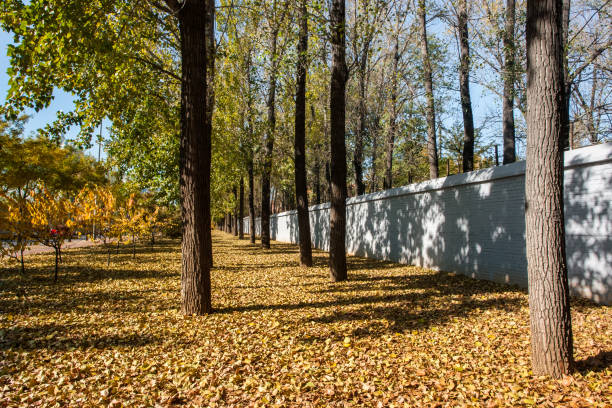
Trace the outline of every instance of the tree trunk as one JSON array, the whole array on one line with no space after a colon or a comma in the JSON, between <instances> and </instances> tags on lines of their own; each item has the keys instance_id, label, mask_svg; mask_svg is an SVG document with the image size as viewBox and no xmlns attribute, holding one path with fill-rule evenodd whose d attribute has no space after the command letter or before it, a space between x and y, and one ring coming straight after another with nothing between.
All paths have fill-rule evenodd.
<instances>
[{"instance_id":1,"label":"tree trunk","mask_svg":"<svg viewBox=\"0 0 612 408\"><path fill-rule=\"evenodd\" d=\"M59 248L55 248L55 261L54 278L54 282L57 282L58 278L58 274L59 252Z\"/></svg>"},{"instance_id":2,"label":"tree trunk","mask_svg":"<svg viewBox=\"0 0 612 408\"><path fill-rule=\"evenodd\" d=\"M25 273L24 254L24 252L23 245L20 249L20 256L21 274L24 275Z\"/></svg>"},{"instance_id":3,"label":"tree trunk","mask_svg":"<svg viewBox=\"0 0 612 408\"><path fill-rule=\"evenodd\" d=\"M505 12L506 18L505 30L503 38L504 50L504 56L503 79L504 83L503 96L502 100L503 104L503 164L508 164L516 161L515 133L514 114L514 98L515 74L516 70L515 65L515 57L516 53L515 42L515 0L506 0L506 8Z\"/></svg>"},{"instance_id":4,"label":"tree trunk","mask_svg":"<svg viewBox=\"0 0 612 408\"><path fill-rule=\"evenodd\" d=\"M308 21L306 4L306 0L301 0L300 9L300 31L298 44L297 79L296 99L294 152L295 156L295 182L299 230L300 264L308 267L312 266L312 255L308 204L305 153L305 140L306 126L305 122L306 112L306 86L307 64L308 40Z\"/></svg>"},{"instance_id":5,"label":"tree trunk","mask_svg":"<svg viewBox=\"0 0 612 408\"><path fill-rule=\"evenodd\" d=\"M330 93L331 135L330 139L331 155L331 199L330 222L330 268L331 280L335 282L346 280L347 274L345 242L346 230L346 198L347 194L346 179L345 113L346 93L346 84L348 73L345 58L345 0L332 0L330 16L331 29L332 59L331 88Z\"/></svg>"},{"instance_id":6,"label":"tree trunk","mask_svg":"<svg viewBox=\"0 0 612 408\"><path fill-rule=\"evenodd\" d=\"M244 178L245 177L241 176L240 182L240 186L239 209L239 239L244 239Z\"/></svg>"},{"instance_id":7,"label":"tree trunk","mask_svg":"<svg viewBox=\"0 0 612 408\"><path fill-rule=\"evenodd\" d=\"M239 235L238 229L239 221L239 209L238 196L238 192L236 186L233 187L233 192L235 204L234 209L234 214L232 228L233 226L233 233L234 237Z\"/></svg>"},{"instance_id":8,"label":"tree trunk","mask_svg":"<svg viewBox=\"0 0 612 408\"><path fill-rule=\"evenodd\" d=\"M249 229L250 241L253 245L256 241L255 220L254 192L254 168L252 154L253 154L251 150L251 156L248 163L248 172L249 194L248 200L249 202Z\"/></svg>"},{"instance_id":9,"label":"tree trunk","mask_svg":"<svg viewBox=\"0 0 612 408\"><path fill-rule=\"evenodd\" d=\"M468 26L468 17L466 0L459 0L458 5L458 22L459 40L461 53L460 70L460 90L462 110L464 126L463 155L463 172L474 171L474 127L469 84L470 60L469 49Z\"/></svg>"},{"instance_id":10,"label":"tree trunk","mask_svg":"<svg viewBox=\"0 0 612 408\"><path fill-rule=\"evenodd\" d=\"M374 124L373 129L370 133L372 140L371 165L371 175L370 192L374 192L378 190L377 166L378 150L378 140L380 129L380 119L377 113L374 119L375 126Z\"/></svg>"},{"instance_id":11,"label":"tree trunk","mask_svg":"<svg viewBox=\"0 0 612 408\"><path fill-rule=\"evenodd\" d=\"M561 113L562 114L562 118L560 138L561 148L564 150L569 149L570 146L569 137L570 104L572 88L572 84L569 79L569 68L566 49L567 49L569 32L570 7L571 0L562 0L561 23L561 40L563 56L562 57L562 74L564 95L564 108Z\"/></svg>"},{"instance_id":12,"label":"tree trunk","mask_svg":"<svg viewBox=\"0 0 612 408\"><path fill-rule=\"evenodd\" d=\"M356 194L359 196L365 194L365 185L363 181L363 149L366 125L366 116L367 112L366 105L366 89L367 91L366 75L368 55L368 47L364 45L364 49L361 58L358 75L359 83L359 122L357 131L355 137L355 147L353 160L353 164L355 175Z\"/></svg>"},{"instance_id":13,"label":"tree trunk","mask_svg":"<svg viewBox=\"0 0 612 408\"><path fill-rule=\"evenodd\" d=\"M563 199L563 152L561 135L565 99L563 75L563 40L561 19L562 9L560 0L528 1L527 16L527 125L528 129L525 202L526 210L526 239L533 371L535 375L550 375L556 378L569 373L573 365L573 351L568 279L565 249Z\"/></svg>"},{"instance_id":14,"label":"tree trunk","mask_svg":"<svg viewBox=\"0 0 612 408\"><path fill-rule=\"evenodd\" d=\"M134 234L132 234L132 241L133 255L133 259L135 259L136 255L136 251L135 238Z\"/></svg>"},{"instance_id":15,"label":"tree trunk","mask_svg":"<svg viewBox=\"0 0 612 408\"><path fill-rule=\"evenodd\" d=\"M595 112L596 106L595 106L598 81L597 77L598 73L596 65L595 67L594 65L593 70L592 88L591 91L590 106L587 112L587 128L589 132L589 140L591 144L597 144L598 142L597 126L595 119ZM571 97L567 94L567 98Z\"/></svg>"},{"instance_id":16,"label":"tree trunk","mask_svg":"<svg viewBox=\"0 0 612 408\"><path fill-rule=\"evenodd\" d=\"M207 0L194 0L182 3L178 12L181 48L182 68L181 109L180 178L182 218L183 222L181 287L182 313L186 315L199 315L212 313L210 271L210 175L211 147L207 110L207 65L207 33L206 26L207 10L211 2Z\"/></svg>"},{"instance_id":17,"label":"tree trunk","mask_svg":"<svg viewBox=\"0 0 612 408\"><path fill-rule=\"evenodd\" d=\"M435 118L435 113L432 70L430 60L427 35L425 0L419 0L418 13L418 17L420 22L421 40L420 48L423 61L424 79L424 83L427 103L426 110L426 116L428 136L427 147L428 153L429 171L430 179L438 178L438 157L435 128L436 121Z\"/></svg>"},{"instance_id":18,"label":"tree trunk","mask_svg":"<svg viewBox=\"0 0 612 408\"><path fill-rule=\"evenodd\" d=\"M270 67L269 86L267 103L268 113L268 121L265 141L264 166L262 177L262 199L261 222L261 238L262 248L270 249L270 185L273 149L274 145L276 117L275 104L277 72L277 48L278 30L277 28L272 31L270 54L271 68Z\"/></svg>"},{"instance_id":19,"label":"tree trunk","mask_svg":"<svg viewBox=\"0 0 612 408\"><path fill-rule=\"evenodd\" d=\"M386 146L385 157L385 177L383 181L383 189L392 189L392 179L393 157L395 137L397 130L397 123L398 109L397 105L398 93L398 67L400 55L399 54L399 32L397 32L395 38L393 67L391 85L391 116L389 119L389 128Z\"/></svg>"},{"instance_id":20,"label":"tree trunk","mask_svg":"<svg viewBox=\"0 0 612 408\"><path fill-rule=\"evenodd\" d=\"M215 33L215 0L207 0L205 28L206 32L206 52L207 72L206 79L207 83L206 94L206 123L208 136L206 149L207 153L212 151L212 134L213 130L212 123L214 110L215 92L214 84L215 80L216 46ZM210 193L208 193L208 203L205 209L205 215L207 226L209 237L210 235L211 218L210 205ZM212 236L206 242L210 269L213 267L213 259Z\"/></svg>"},{"instance_id":21,"label":"tree trunk","mask_svg":"<svg viewBox=\"0 0 612 408\"><path fill-rule=\"evenodd\" d=\"M318 204L317 205L321 203L321 185L320 176L321 168L319 158L315 158L315 162L313 171L314 173L314 184L315 200L315 204Z\"/></svg>"}]
</instances>

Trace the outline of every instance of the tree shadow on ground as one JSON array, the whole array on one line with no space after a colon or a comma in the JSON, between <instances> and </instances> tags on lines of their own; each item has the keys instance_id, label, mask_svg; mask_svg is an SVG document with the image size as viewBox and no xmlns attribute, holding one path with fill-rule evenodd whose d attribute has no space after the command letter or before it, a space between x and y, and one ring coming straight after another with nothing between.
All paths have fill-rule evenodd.
<instances>
[{"instance_id":1,"label":"tree shadow on ground","mask_svg":"<svg viewBox=\"0 0 612 408\"><path fill-rule=\"evenodd\" d=\"M70 351L76 349L86 349L90 348L103 349L122 347L140 347L161 342L158 338L143 333L125 333L105 334L93 336L89 334L91 326L47 324L41 326L27 327L15 326L3 329L0 336L0 350L37 350L48 349L56 351Z\"/></svg>"},{"instance_id":2,"label":"tree shadow on ground","mask_svg":"<svg viewBox=\"0 0 612 408\"><path fill-rule=\"evenodd\" d=\"M588 358L576 361L576 371L577 371L584 375L589 372L602 372L606 370L612 366L612 351L603 351L596 355L588 357Z\"/></svg>"}]
</instances>

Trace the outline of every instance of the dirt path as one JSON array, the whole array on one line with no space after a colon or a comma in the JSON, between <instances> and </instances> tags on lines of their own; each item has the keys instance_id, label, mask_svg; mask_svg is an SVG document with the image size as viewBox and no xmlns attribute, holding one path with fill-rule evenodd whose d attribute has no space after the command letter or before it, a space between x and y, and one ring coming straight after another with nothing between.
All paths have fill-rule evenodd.
<instances>
[{"instance_id":1,"label":"dirt path","mask_svg":"<svg viewBox=\"0 0 612 408\"><path fill-rule=\"evenodd\" d=\"M101 243L100 241L80 240L74 240L69 242L65 242L62 248L62 252L67 249L82 248L100 245ZM34 255L43 253L54 252L54 248L38 244L31 246L28 250L24 251L24 255Z\"/></svg>"}]
</instances>

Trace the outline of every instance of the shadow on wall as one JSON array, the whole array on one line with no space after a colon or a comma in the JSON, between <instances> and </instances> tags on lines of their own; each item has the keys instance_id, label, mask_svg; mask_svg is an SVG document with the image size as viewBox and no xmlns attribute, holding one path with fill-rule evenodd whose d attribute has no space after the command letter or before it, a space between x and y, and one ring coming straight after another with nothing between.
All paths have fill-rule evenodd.
<instances>
[{"instance_id":1,"label":"shadow on wall","mask_svg":"<svg viewBox=\"0 0 612 408\"><path fill-rule=\"evenodd\" d=\"M588 148L578 150L566 163L564 191L565 205L566 247L570 286L572 291L599 303L612 304L612 208L610 204L612 200L612 151L611 144L594 146L599 149L595 152Z\"/></svg>"},{"instance_id":2,"label":"shadow on wall","mask_svg":"<svg viewBox=\"0 0 612 408\"><path fill-rule=\"evenodd\" d=\"M347 252L355 255L416 265L441 270L458 272L474 278L527 286L527 266L525 240L524 195L525 161L457 175L352 198L347 201ZM612 222L610 201L612 197L612 143L567 152L565 159L565 203L567 258L571 288L574 293L604 304L612 304ZM329 250L329 203L310 207L310 220L313 245L318 249ZM291 211L271 216L271 235L276 241L298 243L297 211Z\"/></svg>"}]
</instances>

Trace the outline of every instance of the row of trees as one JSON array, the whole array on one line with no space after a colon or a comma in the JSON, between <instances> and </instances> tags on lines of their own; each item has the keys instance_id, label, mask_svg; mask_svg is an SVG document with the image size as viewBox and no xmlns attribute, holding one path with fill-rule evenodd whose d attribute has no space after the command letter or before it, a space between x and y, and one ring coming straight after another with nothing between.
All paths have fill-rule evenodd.
<instances>
[{"instance_id":1,"label":"row of trees","mask_svg":"<svg viewBox=\"0 0 612 408\"><path fill-rule=\"evenodd\" d=\"M10 47L11 85L6 112L14 115L27 106L40 107L49 103L55 86L77 94L75 110L44 131L56 135L72 124L80 124L85 141L90 140L92 129L106 117L112 122L111 156L121 157L120 166L145 185L164 191L169 200L180 196L183 229L182 308L184 314L211 313L210 272L212 261L210 217L220 217L237 206L237 186L247 180L249 213L254 220L256 201L262 217L262 247L269 247L269 217L275 200L300 208L301 252L303 264L308 264L306 236L308 194L313 202L331 199L330 273L334 281L346 279L345 232L345 201L350 189L356 195L409 181L437 177L441 171L450 172L451 160L441 160L443 149L466 172L487 161L471 109L470 78L479 78L484 87L501 93L504 106L504 162L512 162L517 155L515 135L521 136L520 115L547 98L529 86L549 61L523 52L525 44L538 55L554 49L554 64L561 63L562 92L552 99L564 102L563 110L527 118L528 133L535 139L562 143L547 156L533 156L533 165L559 170L544 160L560 160L561 148L570 140L570 124L579 118L571 101L579 77L594 70L598 88L608 83L594 65L608 57L607 34L596 28L606 16L605 2L585 2L573 19L559 1L541 1L535 10L533 3L488 1L473 2L399 1L346 1L251 0L235 1L192 0L137 3L122 0L79 2L66 9L62 1L3 2L2 25L15 34L15 45ZM561 259L540 252L562 248L536 245L528 238L528 250L551 262ZM541 265L547 279L568 283L562 269ZM446 26L457 40L458 59L451 59ZM558 189L528 190L527 203ZM540 135L528 127L557 120ZM545 181L558 187L560 174L553 172ZM445 126L442 117L453 118L461 114L457 125ZM544 207L541 214L548 221L551 209ZM540 43L561 34L560 42ZM584 37L589 47L575 46ZM606 94L599 93L603 105L608 103ZM532 28L525 32L517 20ZM484 75L474 70L482 64ZM543 230L563 234L553 227ZM567 305L561 295L561 309ZM557 307L555 316L564 316Z\"/></svg>"},{"instance_id":2,"label":"row of trees","mask_svg":"<svg viewBox=\"0 0 612 408\"><path fill-rule=\"evenodd\" d=\"M20 262L22 273L25 273L24 251L34 244L40 244L53 248L55 253L54 281L57 281L59 263L62 259L62 248L67 241L86 235L92 239L100 239L107 250L109 265L113 245L118 246L122 243L131 243L134 257L136 240L149 240L153 245L155 241L155 235L164 229L164 220L160 219L159 208L143 205L135 194L131 194L127 199L120 201L109 187L85 187L74 195L64 192L51 192L42 184L35 184L25 196L10 192L0 193L0 230L2 234L0 256L12 258Z\"/></svg>"},{"instance_id":3,"label":"row of trees","mask_svg":"<svg viewBox=\"0 0 612 408\"><path fill-rule=\"evenodd\" d=\"M66 241L82 235L89 235L93 239L99 237L108 248L110 263L110 244L128 240L134 245L137 237L154 240L155 232L168 225L172 214L166 209L161 210L151 195L140 193L115 175L112 185L106 176L107 170L102 164L83 154L82 150L70 144L63 146L44 136L24 138L22 134L26 117L13 121L0 121L0 161L3 165L0 175L0 256L14 258L20 262L22 273L26 270L22 253L33 244L41 244L54 248L56 257L55 276L57 280L58 263L61 259L63 246Z\"/></svg>"}]
</instances>

